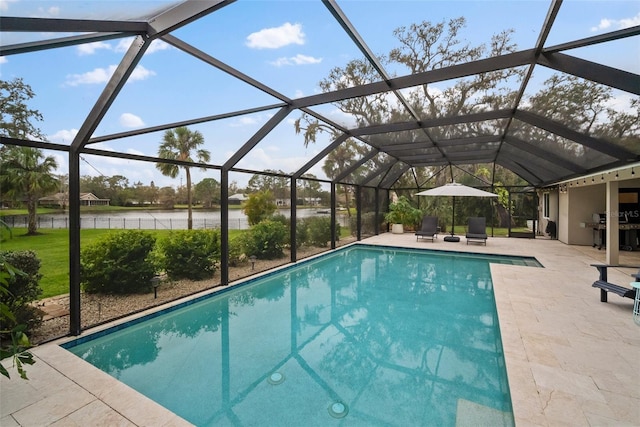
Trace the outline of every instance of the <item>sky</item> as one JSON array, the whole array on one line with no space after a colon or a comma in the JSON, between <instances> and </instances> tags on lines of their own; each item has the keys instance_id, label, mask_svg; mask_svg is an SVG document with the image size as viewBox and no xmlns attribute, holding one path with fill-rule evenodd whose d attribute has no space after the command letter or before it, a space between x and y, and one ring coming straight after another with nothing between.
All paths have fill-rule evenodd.
<instances>
[{"instance_id":1,"label":"sky","mask_svg":"<svg viewBox=\"0 0 640 427\"><path fill-rule=\"evenodd\" d=\"M175 36L258 81L291 98L319 93L319 83L333 69L362 56L319 0L276 1L240 0L204 18L174 32ZM278 100L162 42L154 41L96 130L94 136L107 135L172 122L275 104ZM51 142L68 145L73 139L132 40L128 38L25 54L0 57L0 79L22 78L37 93L28 106L42 112L45 120L36 124ZM542 0L470 1L375 1L337 0L339 6L375 54L386 54L398 44L393 34L394 29L423 21L437 22L464 16L468 23L461 37L470 44L489 43L491 35L511 28L519 50L533 48L551 2ZM564 2L547 42L548 46L633 26L640 25L640 4L637 0L569 1ZM142 16L173 2L164 0L92 1L68 0L0 0L0 14L7 16L120 19L132 15ZM295 133L293 123L301 115L294 111L236 165L245 169L296 171L330 142L324 137L305 148L302 136ZM252 136L277 110L268 111L191 126L202 133L214 164L222 164ZM124 175L132 183L178 186L182 180L162 176L152 163L82 155L81 175ZM575 56L640 74L640 41L635 38L566 52ZM159 132L91 145L95 148L155 156L163 135ZM65 36L69 34L50 34L0 33L1 45ZM347 125L350 119L334 107L318 107L318 111L335 121ZM58 160L60 174L68 173L68 159L64 152L46 151ZM552 74L541 67L535 67L533 82L539 85ZM193 170L194 182L209 176L219 180L219 172ZM230 178L243 187L251 175L231 173ZM309 172L321 178L326 178L319 165ZM407 71L399 68L388 71L404 76ZM621 104L629 100L625 94L619 94Z\"/></svg>"}]
</instances>

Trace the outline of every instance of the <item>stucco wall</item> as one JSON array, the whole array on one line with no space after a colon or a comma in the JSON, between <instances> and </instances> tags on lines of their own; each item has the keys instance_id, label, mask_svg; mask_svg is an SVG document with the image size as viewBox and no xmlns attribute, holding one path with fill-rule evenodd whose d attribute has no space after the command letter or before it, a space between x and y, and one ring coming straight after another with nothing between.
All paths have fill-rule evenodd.
<instances>
[{"instance_id":1,"label":"stucco wall","mask_svg":"<svg viewBox=\"0 0 640 427\"><path fill-rule=\"evenodd\" d=\"M539 210L543 209L543 195L546 191L550 194L549 219L557 221L557 236L560 241L567 244L592 246L597 239L593 229L584 225L593 221L593 213L606 213L606 181L616 180L619 184L619 189L630 188L640 189L640 163L618 171L606 172L602 174L566 182L554 188L542 189L539 194L540 203ZM640 216L640 203L637 208L633 208L628 215ZM541 216L541 230L545 230L548 219Z\"/></svg>"},{"instance_id":2,"label":"stucco wall","mask_svg":"<svg viewBox=\"0 0 640 427\"><path fill-rule=\"evenodd\" d=\"M568 215L569 193L560 193L558 202L559 206L558 219L558 240L564 243L568 243Z\"/></svg>"},{"instance_id":3,"label":"stucco wall","mask_svg":"<svg viewBox=\"0 0 640 427\"><path fill-rule=\"evenodd\" d=\"M594 233L593 229L584 226L585 223L592 222L594 213L604 213L606 209L605 201L606 193L606 188L605 184L600 184L581 187L573 187L568 190L567 223L567 239L566 243L577 245L592 245L594 242Z\"/></svg>"}]
</instances>

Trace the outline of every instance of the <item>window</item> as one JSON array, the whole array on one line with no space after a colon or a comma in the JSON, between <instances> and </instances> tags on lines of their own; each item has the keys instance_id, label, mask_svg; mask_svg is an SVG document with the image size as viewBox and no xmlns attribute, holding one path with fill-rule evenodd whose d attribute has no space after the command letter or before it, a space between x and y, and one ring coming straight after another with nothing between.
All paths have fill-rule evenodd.
<instances>
[{"instance_id":1,"label":"window","mask_svg":"<svg viewBox=\"0 0 640 427\"><path fill-rule=\"evenodd\" d=\"M546 193L543 193L543 217L548 218L549 218L550 208L550 195L547 191Z\"/></svg>"}]
</instances>

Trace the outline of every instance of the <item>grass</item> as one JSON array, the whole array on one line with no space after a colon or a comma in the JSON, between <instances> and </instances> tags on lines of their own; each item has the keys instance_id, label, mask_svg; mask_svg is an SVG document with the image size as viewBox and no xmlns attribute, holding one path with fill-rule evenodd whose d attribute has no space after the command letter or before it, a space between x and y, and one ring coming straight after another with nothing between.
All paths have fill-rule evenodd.
<instances>
[{"instance_id":1,"label":"grass","mask_svg":"<svg viewBox=\"0 0 640 427\"><path fill-rule=\"evenodd\" d=\"M26 228L15 228L12 230L13 238L0 242L0 249L10 251L33 250L41 261L40 272L43 276L40 282L40 286L43 291L41 299L68 293L69 289L69 238L67 229L40 229L38 235L32 236L26 236ZM120 230L90 229L81 229L81 247L89 246L105 234L122 231ZM171 230L146 230L159 238L169 234ZM239 230L229 230L230 239L243 232Z\"/></svg>"},{"instance_id":2,"label":"grass","mask_svg":"<svg viewBox=\"0 0 640 427\"><path fill-rule=\"evenodd\" d=\"M21 208L19 209L2 209L0 212L0 219L4 216L24 215L26 216L28 214L27 209ZM56 209L48 208L37 207L37 214L40 215L59 213L64 212L60 209Z\"/></svg>"},{"instance_id":3,"label":"grass","mask_svg":"<svg viewBox=\"0 0 640 427\"><path fill-rule=\"evenodd\" d=\"M35 236L26 236L26 228L16 228L12 230L13 238L1 242L1 250L13 251L34 250L41 261L40 272L44 275L39 284L43 290L42 298L68 293L69 283L69 258L68 229L46 229L40 230L40 234ZM104 234L103 230L83 230L82 234L83 244L88 244Z\"/></svg>"},{"instance_id":4,"label":"grass","mask_svg":"<svg viewBox=\"0 0 640 427\"><path fill-rule=\"evenodd\" d=\"M509 229L505 228L493 227L493 237L507 237L509 233ZM464 236L466 233L467 225L462 225L456 224L454 230L454 234ZM513 232L531 232L527 227L512 227L511 230ZM489 236L492 236L492 230L490 225L486 226L486 231ZM441 234L450 234L450 228L448 225L447 232Z\"/></svg>"}]
</instances>

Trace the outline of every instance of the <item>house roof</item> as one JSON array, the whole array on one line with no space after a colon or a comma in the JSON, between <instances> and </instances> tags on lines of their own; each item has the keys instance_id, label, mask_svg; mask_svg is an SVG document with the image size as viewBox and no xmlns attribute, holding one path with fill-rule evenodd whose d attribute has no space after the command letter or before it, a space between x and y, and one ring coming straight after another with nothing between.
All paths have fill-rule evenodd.
<instances>
[{"instance_id":1,"label":"house roof","mask_svg":"<svg viewBox=\"0 0 640 427\"><path fill-rule=\"evenodd\" d=\"M55 193L55 194L42 197L37 200L42 201L55 201L53 202L62 201L69 201L69 193ZM80 193L80 200L111 200L109 199L103 199L99 198L92 193Z\"/></svg>"},{"instance_id":2,"label":"house roof","mask_svg":"<svg viewBox=\"0 0 640 427\"><path fill-rule=\"evenodd\" d=\"M640 136L635 125L617 136L599 132L598 127L566 120L562 113L552 111L564 93L551 91L546 102L533 102L535 74L538 70L555 73L562 79L589 83L600 89L635 99L640 95L640 77L636 70L628 71L581 57L579 52L593 45L606 49L630 40L637 49L640 25L554 44L549 41L549 35L560 23L559 14L565 6L562 1L538 2L543 20L528 44L517 50L483 54L466 62L446 64L395 76L353 23L357 14L353 8L350 16L334 1L324 1L326 24L341 31L370 72L370 81L346 82L343 87L325 87L324 92L306 96L292 97L267 84L268 77L257 70L239 70L199 48L201 40L181 38L180 29L189 26L207 25L243 2L186 0L166 2L130 12L114 8L113 13L118 19L100 19L86 15L80 0L69 16L57 18L34 18L27 16L0 16L0 31L29 35L57 33L61 36L0 46L0 54L8 56L133 36L136 40L128 49L115 72L97 100L86 112L86 119L71 143L62 145L2 137L3 143L154 162L160 159L129 153L132 144L122 143L116 151L96 150L95 143L131 138L184 125L211 123L231 117L249 117L258 112L268 112L270 118L225 161L204 166L228 171L261 172L240 167L241 161L269 134L288 125L287 119L303 115L333 131L333 137L309 156L305 163L287 174L299 179L330 154L348 142L358 145L358 157L338 168L330 179L334 182L390 189L403 174L420 175L420 170L430 169L424 176L431 176L436 171L480 164L490 170L496 166L507 168L532 185L541 186L619 166L640 160ZM138 130L99 136L92 135L153 41L162 40L203 66L222 73L239 84L257 90L260 94L249 107L189 118L178 122L165 122ZM415 104L412 94L444 82L454 92L458 82L502 73L509 76L502 85L493 88L481 104L476 97L454 115L441 115ZM331 112L344 103L374 103L391 100L395 113L348 124L336 120ZM432 19L427 9L416 6L414 16L406 16L407 20ZM378 2L379 12L394 6L394 2ZM209 32L201 31L202 37L210 37ZM451 9L458 3L449 2Z\"/></svg>"}]
</instances>

